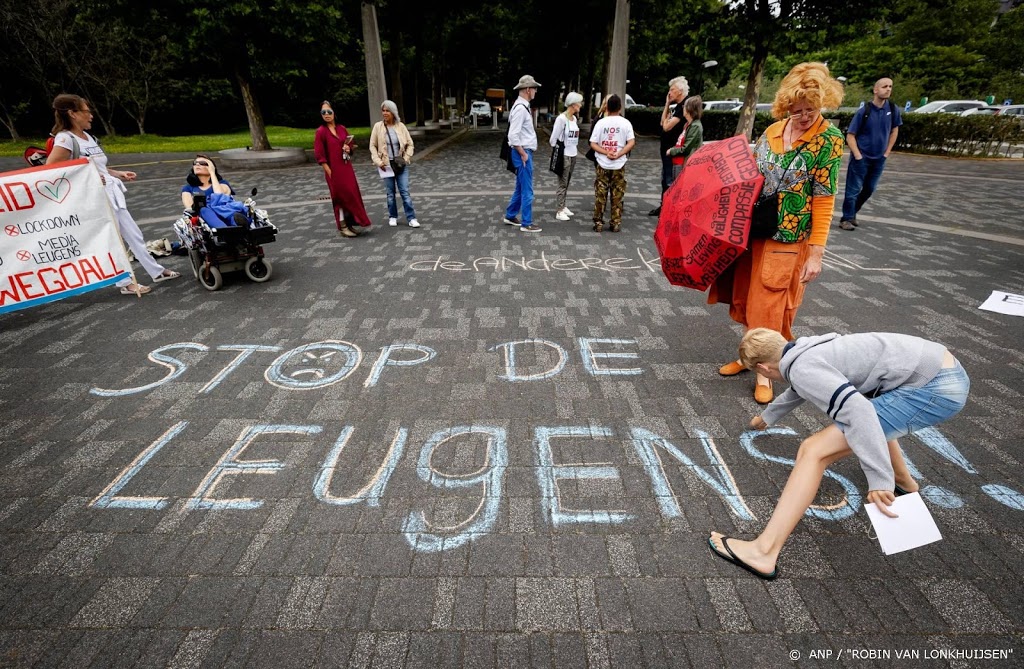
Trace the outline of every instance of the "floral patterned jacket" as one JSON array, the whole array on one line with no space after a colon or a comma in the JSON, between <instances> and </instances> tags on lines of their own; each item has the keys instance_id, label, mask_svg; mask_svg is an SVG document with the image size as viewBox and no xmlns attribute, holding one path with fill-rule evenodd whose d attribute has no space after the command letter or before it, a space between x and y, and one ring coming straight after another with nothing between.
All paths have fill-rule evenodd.
<instances>
[{"instance_id":1,"label":"floral patterned jacket","mask_svg":"<svg viewBox=\"0 0 1024 669\"><path fill-rule=\"evenodd\" d=\"M773 240L785 243L802 242L813 234L823 246L826 239L838 186L838 177L845 138L840 130L822 117L818 123L794 143L790 151L784 153L782 137L787 121L779 121L768 128L757 141L754 151L758 166L765 179L763 193L778 193L779 229Z\"/></svg>"}]
</instances>

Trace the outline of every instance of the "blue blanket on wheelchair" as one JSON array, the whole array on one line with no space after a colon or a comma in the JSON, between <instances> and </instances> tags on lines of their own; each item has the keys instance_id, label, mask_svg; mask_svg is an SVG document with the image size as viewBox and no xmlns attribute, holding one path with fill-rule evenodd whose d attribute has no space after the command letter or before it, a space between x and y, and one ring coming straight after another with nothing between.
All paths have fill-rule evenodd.
<instances>
[{"instance_id":1,"label":"blue blanket on wheelchair","mask_svg":"<svg viewBox=\"0 0 1024 669\"><path fill-rule=\"evenodd\" d=\"M207 206L201 209L200 214L207 225L214 228L237 227L236 214L240 214L246 219L246 226L249 222L247 209L244 204L235 200L232 196L220 193L212 193L207 200Z\"/></svg>"}]
</instances>

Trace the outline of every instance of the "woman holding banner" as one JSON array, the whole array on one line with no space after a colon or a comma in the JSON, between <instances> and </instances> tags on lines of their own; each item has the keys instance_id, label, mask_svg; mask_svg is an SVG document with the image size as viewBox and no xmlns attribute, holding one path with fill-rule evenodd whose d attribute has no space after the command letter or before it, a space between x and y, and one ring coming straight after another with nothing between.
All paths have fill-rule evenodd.
<instances>
[{"instance_id":1,"label":"woman holding banner","mask_svg":"<svg viewBox=\"0 0 1024 669\"><path fill-rule=\"evenodd\" d=\"M112 207L121 237L156 283L181 277L179 273L165 268L154 260L147 248L141 231L127 209L124 195L126 189L122 181L133 181L136 177L135 172L114 170L107 167L107 157L97 141L87 132L91 127L93 115L86 100L79 96L71 94L60 94L53 101L55 122L52 132L55 138L52 150L47 159L47 165L80 157L88 158L98 169ZM140 295L150 292L150 288L126 279L117 284L122 294Z\"/></svg>"}]
</instances>

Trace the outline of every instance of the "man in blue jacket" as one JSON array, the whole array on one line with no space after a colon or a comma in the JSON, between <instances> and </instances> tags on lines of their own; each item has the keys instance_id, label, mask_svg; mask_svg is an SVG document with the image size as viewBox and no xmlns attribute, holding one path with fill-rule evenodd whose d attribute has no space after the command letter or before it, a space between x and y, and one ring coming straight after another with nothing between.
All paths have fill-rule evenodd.
<instances>
[{"instance_id":1,"label":"man in blue jacket","mask_svg":"<svg viewBox=\"0 0 1024 669\"><path fill-rule=\"evenodd\" d=\"M873 89L873 99L863 105L854 116L846 135L851 154L848 166L840 226L843 230L854 230L857 226L856 214L872 195L879 181L887 159L897 139L898 129L902 124L900 109L890 101L893 83L888 77L877 80Z\"/></svg>"},{"instance_id":2,"label":"man in blue jacket","mask_svg":"<svg viewBox=\"0 0 1024 669\"><path fill-rule=\"evenodd\" d=\"M752 429L766 429L807 400L826 413L833 423L801 443L793 470L765 530L753 541L732 540L717 532L711 534L708 547L716 555L764 579L777 578L777 558L786 540L815 498L826 467L851 454L857 455L868 482L867 503L874 503L883 514L895 516L888 508L897 495L919 490L903 458L897 438L956 416L966 403L970 382L959 362L943 345L908 335L886 333L836 334L800 338L791 344L773 330L758 328L748 331L740 342L739 355L743 365L774 381L789 381L790 387L749 423Z\"/></svg>"}]
</instances>

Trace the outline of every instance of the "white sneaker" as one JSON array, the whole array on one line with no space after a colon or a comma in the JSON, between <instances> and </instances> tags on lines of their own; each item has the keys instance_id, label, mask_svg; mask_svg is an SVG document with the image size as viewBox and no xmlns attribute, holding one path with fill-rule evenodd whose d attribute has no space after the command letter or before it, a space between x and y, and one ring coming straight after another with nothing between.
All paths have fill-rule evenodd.
<instances>
[{"instance_id":1,"label":"white sneaker","mask_svg":"<svg viewBox=\"0 0 1024 669\"><path fill-rule=\"evenodd\" d=\"M569 221L570 219L568 215L566 214L564 209L559 211L555 215L556 220L563 221Z\"/></svg>"},{"instance_id":2,"label":"white sneaker","mask_svg":"<svg viewBox=\"0 0 1024 669\"><path fill-rule=\"evenodd\" d=\"M398 223L397 218L389 218L388 223L388 225L394 227L398 225Z\"/></svg>"},{"instance_id":3,"label":"white sneaker","mask_svg":"<svg viewBox=\"0 0 1024 669\"><path fill-rule=\"evenodd\" d=\"M566 207L562 209L563 213L570 217L574 216L574 213L571 211Z\"/></svg>"},{"instance_id":4,"label":"white sneaker","mask_svg":"<svg viewBox=\"0 0 1024 669\"><path fill-rule=\"evenodd\" d=\"M420 226L419 222L415 218L408 221L408 226L412 228L419 228Z\"/></svg>"}]
</instances>

